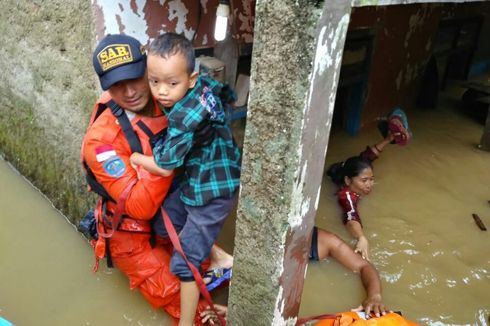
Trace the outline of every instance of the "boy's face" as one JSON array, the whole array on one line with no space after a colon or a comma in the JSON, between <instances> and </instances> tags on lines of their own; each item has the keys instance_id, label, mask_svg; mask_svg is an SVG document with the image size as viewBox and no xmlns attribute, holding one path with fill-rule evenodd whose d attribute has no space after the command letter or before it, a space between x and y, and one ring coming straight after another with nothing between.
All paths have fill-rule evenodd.
<instances>
[{"instance_id":1,"label":"boy's face","mask_svg":"<svg viewBox=\"0 0 490 326\"><path fill-rule=\"evenodd\" d=\"M172 107L175 103L182 99L190 88L193 88L196 82L198 73L196 72L189 74L187 70L187 62L185 56L177 52L177 54L164 58L158 55L150 54L147 59L148 73L148 78L151 91L153 95L161 105L168 108Z\"/></svg>"}]
</instances>

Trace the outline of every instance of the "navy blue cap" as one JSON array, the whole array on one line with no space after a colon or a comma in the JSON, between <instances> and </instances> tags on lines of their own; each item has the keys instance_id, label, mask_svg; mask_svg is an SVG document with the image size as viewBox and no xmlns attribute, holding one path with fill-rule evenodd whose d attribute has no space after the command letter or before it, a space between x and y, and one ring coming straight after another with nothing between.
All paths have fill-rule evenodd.
<instances>
[{"instance_id":1,"label":"navy blue cap","mask_svg":"<svg viewBox=\"0 0 490 326\"><path fill-rule=\"evenodd\" d=\"M93 62L94 68L99 77L100 83L103 90L107 90L114 84L122 80L137 79L144 76L146 68L146 56L144 48L138 40L130 36L119 34L113 35L109 34L100 41L93 54Z\"/></svg>"}]
</instances>

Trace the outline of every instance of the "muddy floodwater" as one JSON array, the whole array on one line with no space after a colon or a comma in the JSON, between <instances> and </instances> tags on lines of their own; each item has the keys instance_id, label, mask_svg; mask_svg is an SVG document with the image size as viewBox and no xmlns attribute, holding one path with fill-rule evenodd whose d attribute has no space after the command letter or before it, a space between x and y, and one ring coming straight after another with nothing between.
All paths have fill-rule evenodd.
<instances>
[{"instance_id":1,"label":"muddy floodwater","mask_svg":"<svg viewBox=\"0 0 490 326\"><path fill-rule=\"evenodd\" d=\"M482 134L483 126L461 114L457 109L459 96L450 96L442 99L438 109L429 111L410 110L409 121L414 134L413 141L405 147L390 144L373 164L376 182L373 192L361 200L359 209L370 244L372 261L378 269L382 280L385 304L391 309L400 311L409 319L419 322L423 325L489 325L490 297L490 153L478 150L476 146ZM358 306L364 297L360 278L336 263L327 261L309 265L301 306L301 315L311 315L348 310ZM368 144L373 144L381 139L375 127L361 132L358 137L351 137L341 132L332 132L325 166L358 153ZM340 220L340 210L336 203L334 186L326 178L323 183L316 225L334 232L347 241L351 241ZM472 218L473 213L478 214L489 230L485 232L479 229Z\"/></svg>"},{"instance_id":2,"label":"muddy floodwater","mask_svg":"<svg viewBox=\"0 0 490 326\"><path fill-rule=\"evenodd\" d=\"M0 298L0 316L19 326L129 325L140 326L170 325L169 318L161 311L154 311L138 292L130 292L127 280L121 273L105 267L105 262L100 263L101 268L96 275L91 270L94 262L93 253L88 243L46 199L21 176L16 173L6 162L0 159Z\"/></svg>"},{"instance_id":3,"label":"muddy floodwater","mask_svg":"<svg viewBox=\"0 0 490 326\"><path fill-rule=\"evenodd\" d=\"M476 146L481 136L483 126L460 114L455 108L456 100L445 99L437 110L425 111L409 110L409 121L414 133L413 141L406 147L389 145L374 164L376 184L372 193L361 201L359 208L371 246L371 258L381 274L384 302L388 307L423 325L489 325L490 301L490 231L480 231L471 215L477 213L490 230L490 153L478 150ZM130 291L127 280L119 272L105 268L103 261L97 274L92 274L93 254L87 242L43 196L4 162L0 159L0 259L0 315L20 326L41 325L171 325L164 312L152 309L138 292ZM359 278L332 260L309 264L299 315L306 316L344 311L358 306L365 296ZM368 144L374 143L381 138L375 128L364 128L358 137L351 137L340 131L334 131L330 138L326 165L358 153ZM341 224L340 213L334 194L336 190L329 180L324 179L316 225L334 232L353 245L351 239ZM234 215L220 236L220 242L227 251L233 250Z\"/></svg>"}]
</instances>

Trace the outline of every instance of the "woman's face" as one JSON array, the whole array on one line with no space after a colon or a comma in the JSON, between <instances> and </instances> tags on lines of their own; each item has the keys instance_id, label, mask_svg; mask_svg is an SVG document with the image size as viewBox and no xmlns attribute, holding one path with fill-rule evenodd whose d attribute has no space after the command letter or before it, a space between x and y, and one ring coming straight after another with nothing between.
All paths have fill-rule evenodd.
<instances>
[{"instance_id":1,"label":"woman's face","mask_svg":"<svg viewBox=\"0 0 490 326\"><path fill-rule=\"evenodd\" d=\"M350 178L345 176L345 183L351 191L355 192L360 195L368 195L371 191L373 187L374 183L374 176L372 168L368 167L361 171L361 172L358 176Z\"/></svg>"}]
</instances>

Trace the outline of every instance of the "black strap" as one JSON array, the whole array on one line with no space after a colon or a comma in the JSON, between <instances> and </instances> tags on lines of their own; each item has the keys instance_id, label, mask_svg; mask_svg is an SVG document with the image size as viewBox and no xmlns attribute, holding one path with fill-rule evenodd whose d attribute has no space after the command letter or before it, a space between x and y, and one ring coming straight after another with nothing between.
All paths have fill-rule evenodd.
<instances>
[{"instance_id":1,"label":"black strap","mask_svg":"<svg viewBox=\"0 0 490 326\"><path fill-rule=\"evenodd\" d=\"M98 117L104 112L107 107L108 106L104 103L99 103L97 109L97 110L93 119L93 121L97 120Z\"/></svg>"},{"instance_id":2,"label":"black strap","mask_svg":"<svg viewBox=\"0 0 490 326\"><path fill-rule=\"evenodd\" d=\"M113 114L118 120L120 126L130 146L132 152L143 153L140 141L135 132L123 108L122 108L111 99L107 104L110 108Z\"/></svg>"},{"instance_id":3,"label":"black strap","mask_svg":"<svg viewBox=\"0 0 490 326\"><path fill-rule=\"evenodd\" d=\"M110 196L102 185L96 180L95 176L92 171L89 167L85 160L84 159L83 164L86 172L85 175L87 183L92 191L93 191L99 195L106 200L111 200L109 201L115 202L115 200Z\"/></svg>"},{"instance_id":4,"label":"black strap","mask_svg":"<svg viewBox=\"0 0 490 326\"><path fill-rule=\"evenodd\" d=\"M105 244L106 252L106 263L108 268L112 268L114 267L110 250L110 240L109 238L105 238L106 246Z\"/></svg>"}]
</instances>

